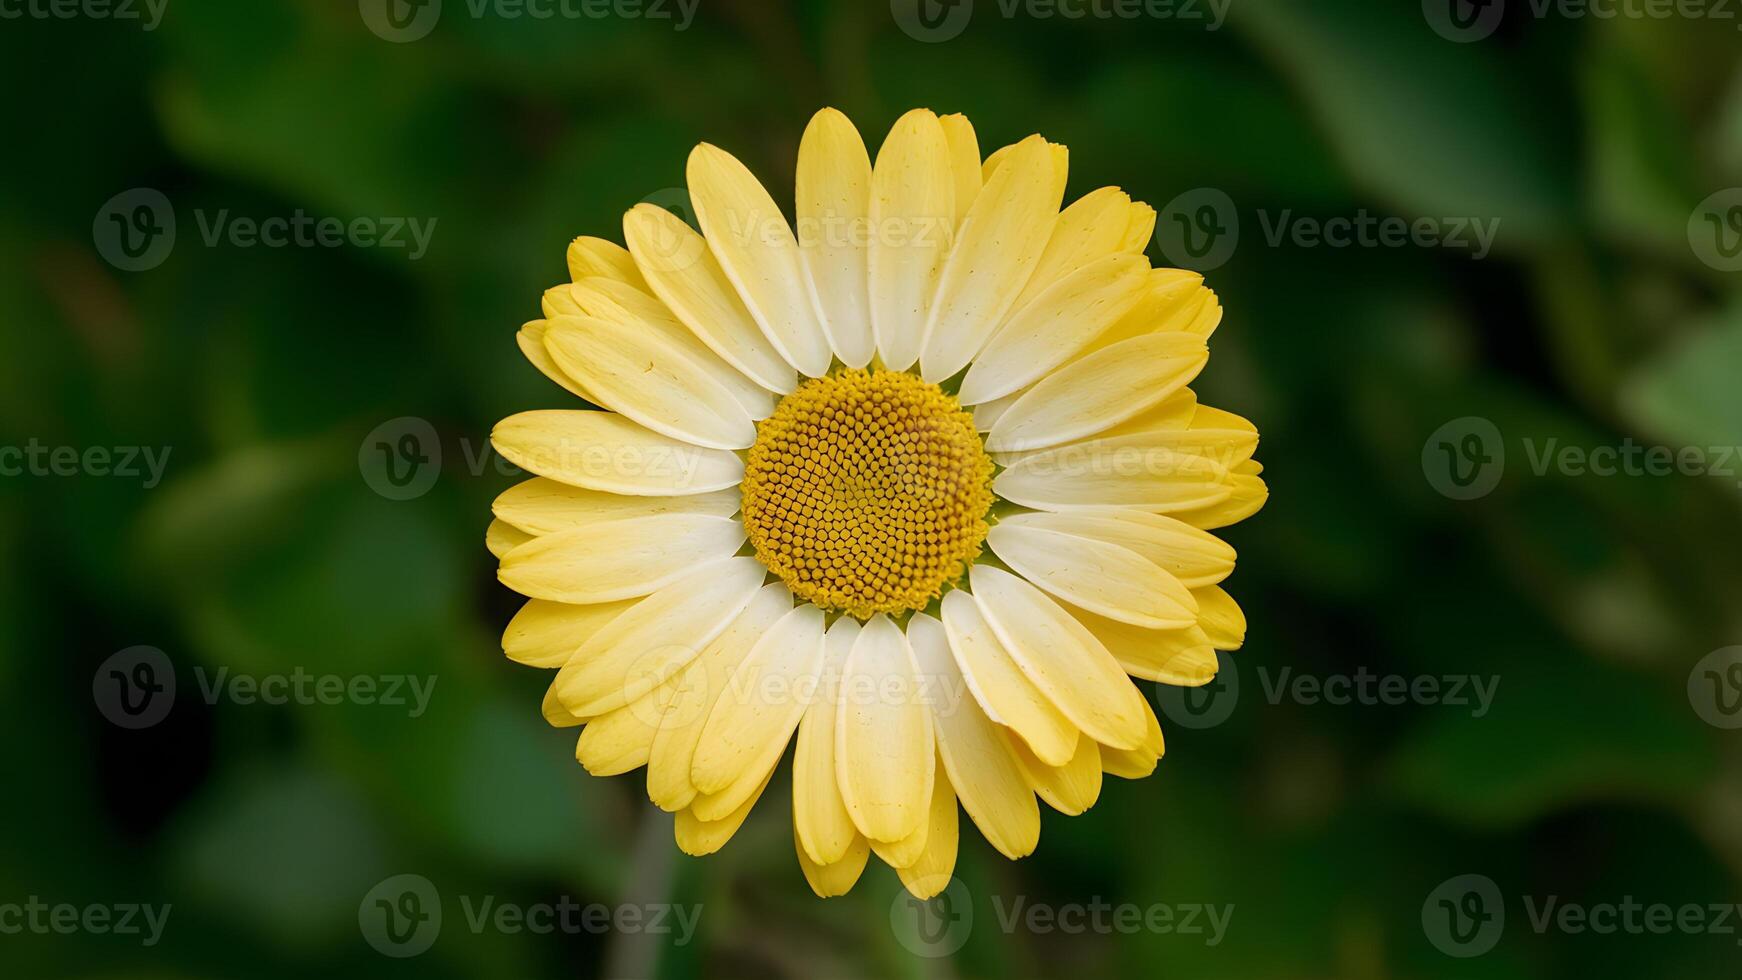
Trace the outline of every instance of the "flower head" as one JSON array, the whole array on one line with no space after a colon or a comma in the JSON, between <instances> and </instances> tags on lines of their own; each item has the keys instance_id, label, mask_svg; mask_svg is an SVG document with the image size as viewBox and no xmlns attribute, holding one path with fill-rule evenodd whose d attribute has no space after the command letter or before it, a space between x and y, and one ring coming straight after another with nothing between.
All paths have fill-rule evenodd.
<instances>
[{"instance_id":1,"label":"flower head","mask_svg":"<svg viewBox=\"0 0 1742 980\"><path fill-rule=\"evenodd\" d=\"M813 118L800 145L794 224L739 161L707 143L691 153L687 178L700 234L672 213L644 203L624 216L624 246L584 236L569 247L571 282L545 292L542 317L520 329L521 350L546 376L595 407L524 412L498 424L492 439L502 455L536 476L498 497L488 538L506 585L530 597L502 638L511 659L557 671L543 708L552 725L583 727L576 756L596 776L646 768L649 798L674 816L678 846L695 855L724 846L765 790L791 744L794 841L803 873L819 896L845 893L874 852L921 898L942 890L954 869L961 808L997 850L1016 859L1037 847L1040 802L1074 815L1094 804L1103 776L1145 777L1164 752L1159 722L1132 678L1194 686L1214 679L1218 651L1240 646L1245 619L1222 586L1236 555L1210 531L1252 515L1266 498L1250 422L1198 403L1188 385L1204 367L1222 308L1196 273L1150 267L1144 255L1156 213L1115 188L1098 189L1062 209L1066 150L1035 135L982 158L968 120L917 109L900 117L873 162L849 120L827 108Z\"/></svg>"}]
</instances>

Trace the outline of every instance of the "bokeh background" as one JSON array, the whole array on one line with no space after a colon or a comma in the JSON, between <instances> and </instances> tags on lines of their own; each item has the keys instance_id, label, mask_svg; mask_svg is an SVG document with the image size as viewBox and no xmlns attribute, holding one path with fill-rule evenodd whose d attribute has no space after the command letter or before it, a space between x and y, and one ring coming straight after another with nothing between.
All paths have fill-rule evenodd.
<instances>
[{"instance_id":1,"label":"bokeh background","mask_svg":"<svg viewBox=\"0 0 1742 980\"><path fill-rule=\"evenodd\" d=\"M0 23L0 310L0 445L169 451L163 476L15 471L0 478L0 768L0 903L171 904L162 941L84 932L0 934L0 972L11 977L1299 977L1736 977L1742 929L1606 935L1533 928L1525 902L1707 904L1742 898L1742 694L1719 651L1742 640L1742 404L1742 277L1725 255L1742 237L1742 174L1742 33L1724 17L1578 16L1517 1L1463 9L1464 41L1432 0L1235 0L1212 30L1209 12L1071 19L991 0L931 8L947 38L903 28L902 4L728 0L541 19L455 0L415 41L372 31L368 0L169 0L153 30L108 8L7 5ZM1070 197L1112 183L1160 208L1198 188L1225 194L1241 231L1209 279L1227 309L1199 394L1258 422L1272 501L1227 535L1242 554L1230 586L1252 623L1197 728L1164 715L1170 751L1150 780L1108 781L1098 806L1080 819L1048 814L1038 854L1013 865L965 830L950 956L903 931L896 878L876 863L848 898L815 900L794 861L784 776L724 852L703 861L680 856L636 777L590 779L537 711L544 675L502 659L496 635L515 607L482 544L490 499L515 480L486 450L493 421L564 397L519 357L513 338L579 233L617 238L624 209L681 185L685 153L701 139L730 148L787 200L799 133L822 104L848 111L874 146L898 113L917 104L970 115L986 151L1035 131L1071 146ZM576 902L702 905L693 941L643 931L544 935L468 926L461 899L524 905ZM207 703L198 678L230 673L435 678L428 706ZM201 223L298 215L433 222L427 249L208 244ZM1227 934L1003 929L998 918L1019 897L1030 905L1233 906ZM1272 243L1267 227L1361 216L1498 224L1492 248ZM438 941L415 959L382 956L359 927L365 894L400 873L431 881L446 913ZM1488 711L1433 698L1345 706L1271 691L1287 671L1321 680L1366 673L1498 683ZM148 728L115 725L95 695L110 657L140 644L160 649L179 679L172 709ZM1423 925L1436 887L1471 873L1492 880L1506 908L1504 935L1483 955L1459 959ZM441 456L424 493L396 501L365 476L371 431L404 417L428 422ZM1436 430L1470 417L1490 422L1507 456L1490 492L1462 501L1434 469ZM1599 476L1533 461L1548 446L1697 448L1713 473ZM159 191L178 220L172 248L136 272L114 257L115 195Z\"/></svg>"}]
</instances>

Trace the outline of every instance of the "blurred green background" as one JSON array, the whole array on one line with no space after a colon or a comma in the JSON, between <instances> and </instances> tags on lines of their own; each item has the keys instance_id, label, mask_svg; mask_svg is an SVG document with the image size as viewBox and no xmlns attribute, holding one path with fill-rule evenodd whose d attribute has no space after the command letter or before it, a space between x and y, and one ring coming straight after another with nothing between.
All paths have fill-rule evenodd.
<instances>
[{"instance_id":1,"label":"blurred green background","mask_svg":"<svg viewBox=\"0 0 1742 980\"><path fill-rule=\"evenodd\" d=\"M367 27L369 0L169 0L155 29L113 16L38 16L20 0L0 6L0 113L10 149L0 157L0 447L149 447L170 453L162 479L28 471L0 476L1 903L171 904L163 936L0 934L0 972L10 977L1137 976L1254 978L1738 976L1741 929L1627 935L1532 928L1526 902L1702 904L1742 902L1742 735L1699 699L1701 658L1742 640L1742 458L1717 475L1599 476L1531 465L1543 445L1703 447L1712 461L1742 441L1742 277L1696 235L1708 196L1742 184L1742 46L1734 19L1539 16L1520 0L1479 40L1447 41L1415 0L1234 0L1219 30L1189 15L1070 19L981 0L958 37L926 40L903 31L897 4L702 0L693 14L533 18L453 0L424 38L396 44ZM703 861L678 855L638 776L590 779L537 711L545 675L504 661L496 637L515 606L482 546L490 499L514 480L485 449L496 419L565 398L522 359L513 340L578 233L617 238L623 210L681 182L685 153L703 139L733 150L787 201L799 133L818 106L843 108L875 146L894 117L916 104L970 115L986 151L1035 131L1071 146L1070 197L1113 183L1160 208L1193 188L1218 188L1236 206L1240 245L1207 277L1227 309L1199 395L1257 421L1272 499L1260 515L1226 533L1242 555L1229 587L1251 619L1219 725L1165 724L1170 752L1149 780L1111 781L1085 817L1047 816L1039 852L1012 865L965 828L959 870L973 924L952 956L914 955L893 873L875 863L848 898L815 900L796 868L784 775L724 852ZM693 942L647 932L551 935L467 926L466 897L512 904L674 902L704 908ZM231 673L435 677L426 713L382 705L207 704L197 680ZM427 249L207 244L201 223L296 216L435 221ZM1491 254L1465 248L1272 245L1267 225L1362 215L1499 223ZM1015 895L1032 904L1233 905L1227 935L999 928ZM1499 679L1490 711L1440 702L1337 705L1269 693L1284 669L1320 678L1381 675ZM438 941L415 959L381 956L358 927L364 895L398 873L432 881L446 914ZM112 654L142 643L163 650L179 681L168 717L139 731L111 724L92 695ZM1504 896L1505 935L1483 956L1451 957L1424 930L1424 905L1442 881L1484 874ZM1492 422L1508 455L1494 491L1467 502L1438 493L1423 454L1437 428L1471 415ZM428 420L443 458L427 494L388 500L359 471L369 432L403 416ZM114 197L137 187L162 192L178 220L173 249L141 272L119 267L102 250Z\"/></svg>"}]
</instances>

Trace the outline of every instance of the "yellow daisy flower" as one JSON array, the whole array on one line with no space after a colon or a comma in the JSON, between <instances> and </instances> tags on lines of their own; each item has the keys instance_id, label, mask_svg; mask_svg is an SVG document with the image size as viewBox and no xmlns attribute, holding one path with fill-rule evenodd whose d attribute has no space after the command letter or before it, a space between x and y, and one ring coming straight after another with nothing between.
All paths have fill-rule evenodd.
<instances>
[{"instance_id":1,"label":"yellow daisy flower","mask_svg":"<svg viewBox=\"0 0 1742 980\"><path fill-rule=\"evenodd\" d=\"M674 816L678 847L696 856L720 849L746 819L791 743L794 841L802 873L820 896L846 893L874 851L922 899L949 882L958 849L958 802L993 847L1014 860L1037 847L1040 801L1073 815L1095 803L1103 775L1145 777L1163 753L1161 727L1132 679L1204 685L1245 633L1242 612L1221 586L1236 554L1209 531L1252 515L1266 499L1251 422L1197 403L1188 385L1205 365L1222 308L1197 273L1151 268L1144 254L1156 212L1111 186L1063 207L1067 149L1035 135L982 158L969 120L916 109L899 118L873 161L849 119L828 108L811 119L798 152L795 226L737 158L703 143L688 158L688 189L701 234L667 211L643 203L624 216L624 246L583 236L567 252L572 282L552 288L518 338L526 357L556 383L598 407L529 411L501 421L491 437L501 455L536 476L498 497L488 538L503 583L530 598L502 638L513 661L557 670L543 707L553 726L583 725L576 757L595 776L646 768L649 798Z\"/></svg>"}]
</instances>

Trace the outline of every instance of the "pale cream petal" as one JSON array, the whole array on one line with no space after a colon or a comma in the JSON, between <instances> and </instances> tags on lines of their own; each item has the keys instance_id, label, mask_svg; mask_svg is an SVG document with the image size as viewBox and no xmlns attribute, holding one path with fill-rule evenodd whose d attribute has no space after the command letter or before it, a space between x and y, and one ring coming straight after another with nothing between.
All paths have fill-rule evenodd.
<instances>
[{"instance_id":1,"label":"pale cream petal","mask_svg":"<svg viewBox=\"0 0 1742 980\"><path fill-rule=\"evenodd\" d=\"M816 693L823 653L824 619L821 609L807 604L792 609L759 640L729 678L705 725L692 762L690 779L701 795L690 806L699 819L720 819L735 808L777 764Z\"/></svg>"},{"instance_id":2,"label":"pale cream petal","mask_svg":"<svg viewBox=\"0 0 1742 980\"><path fill-rule=\"evenodd\" d=\"M703 448L653 432L613 412L573 410L538 410L516 414L498 422L491 435L493 447L508 461L529 472L575 486L628 495L685 495L706 493L739 485L745 466L736 454L721 450Z\"/></svg>"},{"instance_id":3,"label":"pale cream petal","mask_svg":"<svg viewBox=\"0 0 1742 980\"><path fill-rule=\"evenodd\" d=\"M533 599L523 605L506 626L502 639L503 650L509 659L530 666L552 668L563 666L588 638L635 604L639 600L629 599L609 603L578 605Z\"/></svg>"},{"instance_id":4,"label":"pale cream petal","mask_svg":"<svg viewBox=\"0 0 1742 980\"><path fill-rule=\"evenodd\" d=\"M1085 266L1119 254L1141 257L1145 241L1131 241L1131 224L1144 220L1142 212L1147 211L1151 224L1155 213L1146 205L1132 202L1125 192L1115 187L1102 187L1078 199L1062 211L1033 274L1012 309L1019 311L1045 290Z\"/></svg>"},{"instance_id":5,"label":"pale cream petal","mask_svg":"<svg viewBox=\"0 0 1742 980\"><path fill-rule=\"evenodd\" d=\"M754 422L733 395L702 366L656 333L594 318L561 316L551 321L545 336L546 348L564 372L578 379L599 403L655 431L700 446L730 450L749 448L757 436Z\"/></svg>"},{"instance_id":6,"label":"pale cream petal","mask_svg":"<svg viewBox=\"0 0 1742 980\"><path fill-rule=\"evenodd\" d=\"M1134 749L1120 750L1104 746L1100 748L1101 767L1105 773L1121 778L1134 779L1144 778L1153 773L1159 760L1165 753L1165 744L1161 728L1153 710L1149 708L1146 700L1148 733L1143 744Z\"/></svg>"},{"instance_id":7,"label":"pale cream petal","mask_svg":"<svg viewBox=\"0 0 1742 980\"><path fill-rule=\"evenodd\" d=\"M536 477L515 485L498 496L491 507L497 518L533 535L549 534L593 525L606 520L672 513L709 515L724 518L734 516L741 505L741 494L735 488L704 494L666 497L621 495L572 486L542 477Z\"/></svg>"},{"instance_id":8,"label":"pale cream petal","mask_svg":"<svg viewBox=\"0 0 1742 980\"><path fill-rule=\"evenodd\" d=\"M1187 588L1169 573L1135 551L1120 545L1025 524L1001 522L990 530L986 541L994 552L1010 569L1057 597L1112 618L1153 629L1185 628L1197 622L1196 602Z\"/></svg>"},{"instance_id":9,"label":"pale cream petal","mask_svg":"<svg viewBox=\"0 0 1742 980\"><path fill-rule=\"evenodd\" d=\"M1228 500L1236 478L1212 460L1197 455L1154 449L1099 446L1092 442L1023 455L994 479L994 492L1005 499L1029 507L1052 511L1121 508L1170 513L1197 526L1205 526L1189 519L1188 513L1200 508L1212 508Z\"/></svg>"},{"instance_id":10,"label":"pale cream petal","mask_svg":"<svg viewBox=\"0 0 1742 980\"><path fill-rule=\"evenodd\" d=\"M499 519L495 519L487 526L485 540L487 550L499 560L515 548L532 540L534 536Z\"/></svg>"},{"instance_id":11,"label":"pale cream petal","mask_svg":"<svg viewBox=\"0 0 1742 980\"><path fill-rule=\"evenodd\" d=\"M1062 765L1074 755L1080 732L1032 683L1000 643L969 594L956 589L945 596L941 603L942 620L949 648L974 697L992 721L1007 726L1027 742L1036 755L1051 765ZM924 641L919 617L915 617L908 634L919 658L918 648Z\"/></svg>"},{"instance_id":12,"label":"pale cream petal","mask_svg":"<svg viewBox=\"0 0 1742 980\"><path fill-rule=\"evenodd\" d=\"M837 776L844 801L856 827L872 841L894 842L910 836L924 820L933 782L934 731L931 713L923 702L911 651L901 629L880 613L870 619L855 640L843 670L836 745Z\"/></svg>"},{"instance_id":13,"label":"pale cream petal","mask_svg":"<svg viewBox=\"0 0 1742 980\"><path fill-rule=\"evenodd\" d=\"M944 131L949 150L954 181L955 221L958 227L969 211L983 184L983 176L976 132L965 115L957 113L939 117L939 122Z\"/></svg>"},{"instance_id":14,"label":"pale cream petal","mask_svg":"<svg viewBox=\"0 0 1742 980\"><path fill-rule=\"evenodd\" d=\"M975 600L1003 646L1031 680L1080 730L1098 742L1127 749L1137 744L1143 736L1142 696L1104 645L1062 607L1031 584L1010 573L988 565L976 565L969 576Z\"/></svg>"},{"instance_id":15,"label":"pale cream petal","mask_svg":"<svg viewBox=\"0 0 1742 980\"><path fill-rule=\"evenodd\" d=\"M876 350L871 327L867 266L872 167L863 140L847 116L829 107L815 113L801 140L796 175L796 231L826 335L836 356L848 367L861 368L870 362Z\"/></svg>"},{"instance_id":16,"label":"pale cream petal","mask_svg":"<svg viewBox=\"0 0 1742 980\"><path fill-rule=\"evenodd\" d=\"M1016 859L1032 853L1039 839L1040 819L1035 796L1002 734L1003 729L990 720L973 697L963 697L949 705L949 710L934 709L938 748L946 775L965 809L989 842L1007 858ZM922 676L943 690L959 689L966 682L946 643L922 640L912 648ZM911 632L915 623L930 618L919 614L908 624ZM922 634L939 632L922 627Z\"/></svg>"},{"instance_id":17,"label":"pale cream petal","mask_svg":"<svg viewBox=\"0 0 1742 980\"><path fill-rule=\"evenodd\" d=\"M970 409L974 417L976 429L981 432L988 432L1001 416L1026 393L1025 389L1000 398L973 406Z\"/></svg>"},{"instance_id":18,"label":"pale cream petal","mask_svg":"<svg viewBox=\"0 0 1742 980\"><path fill-rule=\"evenodd\" d=\"M1146 629L1101 616L1080 607L1066 605L1067 611L1105 646L1126 673L1147 680L1189 687L1201 686L1213 680L1218 670L1218 660L1206 634L1197 624L1182 629L1160 630Z\"/></svg>"},{"instance_id":19,"label":"pale cream petal","mask_svg":"<svg viewBox=\"0 0 1742 980\"><path fill-rule=\"evenodd\" d=\"M649 594L686 575L696 565L733 556L747 537L741 521L702 514L663 514L636 518L623 518L535 538L503 557L498 576L504 585L530 597L577 604L605 602Z\"/></svg>"},{"instance_id":20,"label":"pale cream petal","mask_svg":"<svg viewBox=\"0 0 1742 980\"><path fill-rule=\"evenodd\" d=\"M776 393L789 393L796 385L796 370L785 360L761 330L701 236L674 214L650 204L639 204L624 215L625 238L654 295L713 352L759 386Z\"/></svg>"},{"instance_id":21,"label":"pale cream petal","mask_svg":"<svg viewBox=\"0 0 1742 980\"><path fill-rule=\"evenodd\" d=\"M1009 515L1001 520L999 527L1032 527L1098 540L1130 549L1166 571L1188 589L1195 590L1224 580L1235 569L1236 551L1214 535L1173 518L1130 509L1109 509L1100 512L1026 513Z\"/></svg>"},{"instance_id":22,"label":"pale cream petal","mask_svg":"<svg viewBox=\"0 0 1742 980\"><path fill-rule=\"evenodd\" d=\"M1227 478L1228 496L1217 500L1174 511L1173 516L1196 527L1211 530L1235 524L1251 516L1263 507L1268 498L1267 484L1259 476L1238 472Z\"/></svg>"},{"instance_id":23,"label":"pale cream petal","mask_svg":"<svg viewBox=\"0 0 1742 980\"><path fill-rule=\"evenodd\" d=\"M585 278L594 277L614 278L643 289L647 286L628 251L615 243L595 237L583 236L573 240L567 250L567 263L572 281L578 282Z\"/></svg>"},{"instance_id":24,"label":"pale cream petal","mask_svg":"<svg viewBox=\"0 0 1742 980\"><path fill-rule=\"evenodd\" d=\"M1210 586L1193 590L1198 601L1200 613L1199 624L1214 647L1221 650L1238 650L1243 644L1246 631L1246 619L1238 604L1221 586Z\"/></svg>"},{"instance_id":25,"label":"pale cream petal","mask_svg":"<svg viewBox=\"0 0 1742 980\"><path fill-rule=\"evenodd\" d=\"M720 634L749 603L762 584L767 570L752 557L738 557L696 567L692 572L639 602L589 638L558 674L559 696L573 714L592 718L635 700L669 679Z\"/></svg>"},{"instance_id":26,"label":"pale cream petal","mask_svg":"<svg viewBox=\"0 0 1742 980\"><path fill-rule=\"evenodd\" d=\"M690 809L681 810L674 815L674 836L679 849L691 856L699 857L714 853L724 846L742 825L772 778L772 769L769 774L747 799L731 813L719 820L703 821Z\"/></svg>"},{"instance_id":27,"label":"pale cream petal","mask_svg":"<svg viewBox=\"0 0 1742 980\"><path fill-rule=\"evenodd\" d=\"M693 207L710 249L746 307L778 352L801 373L815 377L827 372L833 355L818 319L795 237L782 212L761 184L741 162L722 149L703 142L691 152L686 172Z\"/></svg>"},{"instance_id":28,"label":"pale cream petal","mask_svg":"<svg viewBox=\"0 0 1742 980\"><path fill-rule=\"evenodd\" d=\"M1139 302L1087 348L1086 353L1140 336L1158 332L1181 332L1192 323L1213 296L1213 292L1202 285L1202 275L1188 270L1161 268L1149 271L1149 290Z\"/></svg>"},{"instance_id":29,"label":"pale cream petal","mask_svg":"<svg viewBox=\"0 0 1742 980\"><path fill-rule=\"evenodd\" d=\"M835 732L840 709L840 675L860 629L857 622L844 615L830 627L825 637L824 662L817 698L807 709L796 736L792 777L795 832L802 852L819 866L833 865L842 859L859 834L843 801L836 773Z\"/></svg>"},{"instance_id":30,"label":"pale cream petal","mask_svg":"<svg viewBox=\"0 0 1742 980\"><path fill-rule=\"evenodd\" d=\"M623 774L646 764L657 727L658 712L649 702L657 698L657 692L650 692L636 702L607 713L588 722L578 738L575 757L591 775L603 777Z\"/></svg>"},{"instance_id":31,"label":"pale cream petal","mask_svg":"<svg viewBox=\"0 0 1742 980\"><path fill-rule=\"evenodd\" d=\"M1069 359L1124 314L1141 297L1146 286L1147 261L1140 255L1114 254L1077 268L1014 312L980 352L965 375L958 395L963 404L978 404L1008 395L1032 384Z\"/></svg>"},{"instance_id":32,"label":"pale cream petal","mask_svg":"<svg viewBox=\"0 0 1742 980\"><path fill-rule=\"evenodd\" d=\"M952 879L959 845L959 820L956 796L946 773L940 765L935 781L929 812L925 848L911 862L896 866L899 879L913 896L922 900L929 899L943 891Z\"/></svg>"},{"instance_id":33,"label":"pale cream petal","mask_svg":"<svg viewBox=\"0 0 1742 980\"><path fill-rule=\"evenodd\" d=\"M556 364L544 346L544 335L549 321L541 319L528 322L517 332L516 341L523 354L543 374L577 396L589 401L593 400L580 383L566 374Z\"/></svg>"},{"instance_id":34,"label":"pale cream petal","mask_svg":"<svg viewBox=\"0 0 1742 980\"><path fill-rule=\"evenodd\" d=\"M1074 362L1038 382L1001 417L986 438L987 449L994 452L1026 450L1053 446L1106 429L1142 413L1190 383L1207 363L1208 351L1199 338L1181 332L1144 335L1100 350Z\"/></svg>"},{"instance_id":35,"label":"pale cream petal","mask_svg":"<svg viewBox=\"0 0 1742 980\"><path fill-rule=\"evenodd\" d=\"M1014 755L1022 766L1030 784L1045 802L1059 812L1074 816L1083 813L1097 801L1102 782L1102 769L1099 744L1089 739L1079 739L1076 753L1065 765L1057 767L1049 766L1037 759L1022 741L1007 734L1006 738Z\"/></svg>"},{"instance_id":36,"label":"pale cream petal","mask_svg":"<svg viewBox=\"0 0 1742 980\"><path fill-rule=\"evenodd\" d=\"M930 302L953 235L956 209L950 145L943 126L931 110L914 109L897 120L878 153L873 171L868 258L869 295L873 333L884 368L905 371L919 359Z\"/></svg>"},{"instance_id":37,"label":"pale cream petal","mask_svg":"<svg viewBox=\"0 0 1742 980\"><path fill-rule=\"evenodd\" d=\"M795 835L795 847L801 869L807 882L818 897L824 898L835 897L847 894L860 877L868 861L870 850L867 840L861 835L855 833L841 857L835 862L820 866L811 859Z\"/></svg>"},{"instance_id":38,"label":"pale cream petal","mask_svg":"<svg viewBox=\"0 0 1742 980\"><path fill-rule=\"evenodd\" d=\"M647 789L650 800L666 811L687 809L698 794L690 778L693 758L707 720L729 679L757 641L793 608L793 598L784 585L775 582L760 589L743 612L691 662L673 677L671 695L660 718L648 765Z\"/></svg>"},{"instance_id":39,"label":"pale cream petal","mask_svg":"<svg viewBox=\"0 0 1742 980\"><path fill-rule=\"evenodd\" d=\"M940 275L938 286L927 316L921 359L922 377L935 383L956 375L977 354L1010 311L1037 264L1057 217L1060 202L1049 145L1040 136L1033 136L1021 142L980 191L962 223Z\"/></svg>"}]
</instances>

